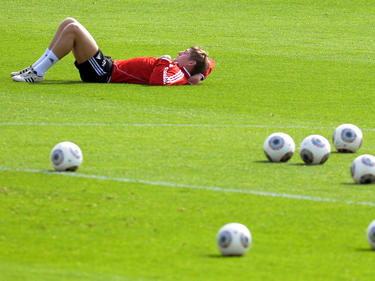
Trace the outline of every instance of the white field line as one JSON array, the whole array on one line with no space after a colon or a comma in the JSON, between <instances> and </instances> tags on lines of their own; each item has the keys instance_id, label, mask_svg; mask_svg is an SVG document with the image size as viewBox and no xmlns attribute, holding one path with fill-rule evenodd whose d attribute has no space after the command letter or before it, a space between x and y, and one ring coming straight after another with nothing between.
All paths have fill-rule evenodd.
<instances>
[{"instance_id":1,"label":"white field line","mask_svg":"<svg viewBox=\"0 0 375 281\"><path fill-rule=\"evenodd\" d=\"M65 277L64 280L80 280L103 281L103 280L110 281L150 281L155 279L145 279L142 277L136 277L136 278L117 275L107 275L99 273L79 271L73 271L67 270L48 267L36 266L31 265L29 266L25 265L25 266L14 263L7 263L1 262L0 266L0 270L8 272L13 271L12 276L22 277L30 274L35 275L42 275L44 280L53 280L57 277ZM53 279L50 277L54 277Z\"/></svg>"},{"instance_id":2,"label":"white field line","mask_svg":"<svg viewBox=\"0 0 375 281\"><path fill-rule=\"evenodd\" d=\"M0 166L0 171L28 173L74 177L108 181L113 181L129 183L135 183L148 185L161 186L176 188L181 188L221 192L234 193L247 194L270 197L281 198L286 198L290 199L314 201L319 202L323 202L338 203L350 205L358 205L375 207L375 202L358 201L346 200L331 198L317 197L302 195L290 194L284 193L266 192L254 190L237 189L231 188L215 187L175 183L167 182L151 181L147 180L126 178L112 177L96 175L84 174L73 172L56 172L43 170L31 169L19 169L3 167Z\"/></svg>"},{"instance_id":3,"label":"white field line","mask_svg":"<svg viewBox=\"0 0 375 281\"><path fill-rule=\"evenodd\" d=\"M0 127L11 126L45 126L68 127L77 127L84 126L93 127L97 126L120 127L197 127L208 128L206 127L215 128L264 128L287 129L335 129L335 127L315 126L289 125L291 126L275 125L249 124L212 124L208 123L198 124L186 124L182 123L178 124L170 123L103 123L60 123L34 122L0 122ZM368 131L375 131L375 128L361 128L361 130Z\"/></svg>"}]
</instances>

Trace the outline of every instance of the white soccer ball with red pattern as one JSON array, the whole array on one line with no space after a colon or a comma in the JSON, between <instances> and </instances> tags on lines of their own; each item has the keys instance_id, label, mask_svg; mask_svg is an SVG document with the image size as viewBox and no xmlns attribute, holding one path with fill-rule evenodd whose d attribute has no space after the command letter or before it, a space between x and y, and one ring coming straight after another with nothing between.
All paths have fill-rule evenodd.
<instances>
[{"instance_id":1,"label":"white soccer ball with red pattern","mask_svg":"<svg viewBox=\"0 0 375 281\"><path fill-rule=\"evenodd\" d=\"M331 147L327 139L320 135L310 135L304 139L300 145L299 151L302 159L305 163L310 165L321 164L325 163L328 159L331 151Z\"/></svg>"},{"instance_id":2,"label":"white soccer ball with red pattern","mask_svg":"<svg viewBox=\"0 0 375 281\"><path fill-rule=\"evenodd\" d=\"M371 222L367 229L367 239L371 247L375 250L375 220Z\"/></svg>"},{"instance_id":3,"label":"white soccer ball with red pattern","mask_svg":"<svg viewBox=\"0 0 375 281\"><path fill-rule=\"evenodd\" d=\"M241 256L248 251L252 241L252 237L250 232L248 228L242 224L238 223L230 223L223 226L219 231L217 235L217 245L220 252L225 256Z\"/></svg>"},{"instance_id":4,"label":"white soccer ball with red pattern","mask_svg":"<svg viewBox=\"0 0 375 281\"><path fill-rule=\"evenodd\" d=\"M358 156L352 163L351 168L351 174L354 181L359 184L370 184L375 182L375 156L367 154L366 154Z\"/></svg>"},{"instance_id":5,"label":"white soccer ball with red pattern","mask_svg":"<svg viewBox=\"0 0 375 281\"><path fill-rule=\"evenodd\" d=\"M295 151L295 144L293 140L289 135L284 133L278 132L279 133L274 133L267 137L265 141L263 146L264 152L270 162L287 162L293 155Z\"/></svg>"},{"instance_id":6,"label":"white soccer ball with red pattern","mask_svg":"<svg viewBox=\"0 0 375 281\"><path fill-rule=\"evenodd\" d=\"M356 126L352 124L342 124L335 129L332 140L334 146L338 152L346 152L353 153L357 151L360 147L362 143L363 137L362 131Z\"/></svg>"},{"instance_id":7,"label":"white soccer ball with red pattern","mask_svg":"<svg viewBox=\"0 0 375 281\"><path fill-rule=\"evenodd\" d=\"M51 162L56 171L73 171L77 170L83 161L83 157L81 149L75 144L71 142L66 141L56 144L51 152L50 157Z\"/></svg>"}]
</instances>

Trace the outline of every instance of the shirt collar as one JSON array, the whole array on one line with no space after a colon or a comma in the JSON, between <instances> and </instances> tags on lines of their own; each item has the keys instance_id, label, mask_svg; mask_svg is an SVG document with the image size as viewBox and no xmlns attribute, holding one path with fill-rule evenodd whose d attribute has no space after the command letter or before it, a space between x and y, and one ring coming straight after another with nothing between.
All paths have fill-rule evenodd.
<instances>
[{"instance_id":1,"label":"shirt collar","mask_svg":"<svg viewBox=\"0 0 375 281\"><path fill-rule=\"evenodd\" d=\"M191 75L190 72L185 68L187 67L182 67L182 69L185 75L187 75L190 79Z\"/></svg>"}]
</instances>

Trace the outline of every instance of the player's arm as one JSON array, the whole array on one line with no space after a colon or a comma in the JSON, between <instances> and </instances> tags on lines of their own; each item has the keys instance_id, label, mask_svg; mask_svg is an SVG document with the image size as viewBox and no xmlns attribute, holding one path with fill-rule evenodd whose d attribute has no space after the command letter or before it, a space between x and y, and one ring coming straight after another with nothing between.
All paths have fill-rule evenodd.
<instances>
[{"instance_id":1,"label":"player's arm","mask_svg":"<svg viewBox=\"0 0 375 281\"><path fill-rule=\"evenodd\" d=\"M192 76L188 79L188 83L191 85L199 85L201 80L202 80L202 75L203 74L199 73L197 74L196 74Z\"/></svg>"},{"instance_id":2,"label":"player's arm","mask_svg":"<svg viewBox=\"0 0 375 281\"><path fill-rule=\"evenodd\" d=\"M160 59L164 59L167 60L171 62L172 60L170 55L163 55L158 58L160 61Z\"/></svg>"},{"instance_id":3,"label":"player's arm","mask_svg":"<svg viewBox=\"0 0 375 281\"><path fill-rule=\"evenodd\" d=\"M170 56L165 55L158 58L154 66L153 71L150 77L149 84L152 85L183 85L188 83L182 71L178 67L178 66L171 63Z\"/></svg>"},{"instance_id":4,"label":"player's arm","mask_svg":"<svg viewBox=\"0 0 375 281\"><path fill-rule=\"evenodd\" d=\"M209 74L211 73L215 66L215 61L211 59L209 59L209 66L207 70L203 73L201 74L202 80L206 79Z\"/></svg>"},{"instance_id":5,"label":"player's arm","mask_svg":"<svg viewBox=\"0 0 375 281\"><path fill-rule=\"evenodd\" d=\"M209 62L209 68L203 73L199 73L192 76L188 79L189 84L192 85L196 85L200 84L200 81L205 80L207 77L212 71L215 65L215 61L210 59Z\"/></svg>"}]
</instances>

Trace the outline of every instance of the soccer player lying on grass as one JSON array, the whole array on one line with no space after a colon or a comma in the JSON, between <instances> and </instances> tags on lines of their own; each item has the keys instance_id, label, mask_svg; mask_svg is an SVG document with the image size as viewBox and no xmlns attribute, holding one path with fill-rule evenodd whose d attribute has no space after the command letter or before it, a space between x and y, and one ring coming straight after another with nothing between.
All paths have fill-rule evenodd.
<instances>
[{"instance_id":1,"label":"soccer player lying on grass","mask_svg":"<svg viewBox=\"0 0 375 281\"><path fill-rule=\"evenodd\" d=\"M200 48L196 47L192 47L183 51L179 52L178 56L172 61L170 55L165 55L158 58L152 57L141 57L124 60L113 60L109 57L103 55L94 39L88 31L76 20L72 18L66 18L60 25L50 44L43 55L32 65L18 72L11 72L12 80L19 82L27 82L31 83L43 81L45 72L49 69L57 62L72 51L76 60L75 65L79 70L82 81L87 82L110 83L129 83L155 85L170 85L199 84L201 80L205 79L214 67L215 62L208 58L208 54Z\"/></svg>"}]
</instances>

